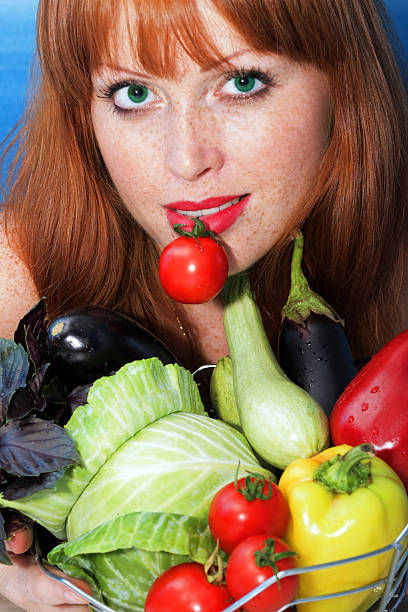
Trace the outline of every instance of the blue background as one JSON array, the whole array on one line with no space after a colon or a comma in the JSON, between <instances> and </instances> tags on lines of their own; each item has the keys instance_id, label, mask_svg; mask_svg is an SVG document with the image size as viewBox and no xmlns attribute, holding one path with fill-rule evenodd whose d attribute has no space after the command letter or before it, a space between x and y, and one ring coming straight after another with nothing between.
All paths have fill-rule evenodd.
<instances>
[{"instance_id":1,"label":"blue background","mask_svg":"<svg viewBox=\"0 0 408 612\"><path fill-rule=\"evenodd\" d=\"M26 90L30 64L34 49L35 29L35 17L38 0L0 0L0 98L1 102L0 111L0 140L1 142L20 117L26 96ZM408 0L386 0L387 7L394 20L395 26L404 46L406 52L408 53Z\"/></svg>"}]
</instances>

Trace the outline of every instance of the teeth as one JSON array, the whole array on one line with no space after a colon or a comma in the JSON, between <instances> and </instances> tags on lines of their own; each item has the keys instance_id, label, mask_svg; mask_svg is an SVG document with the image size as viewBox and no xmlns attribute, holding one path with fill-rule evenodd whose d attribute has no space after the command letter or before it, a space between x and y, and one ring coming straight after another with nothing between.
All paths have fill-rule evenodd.
<instances>
[{"instance_id":1,"label":"teeth","mask_svg":"<svg viewBox=\"0 0 408 612\"><path fill-rule=\"evenodd\" d=\"M178 214L189 217L198 217L211 215L221 211L240 202L247 194L233 199L218 207L214 207L201 210L185 211L187 210L180 210L174 209Z\"/></svg>"}]
</instances>

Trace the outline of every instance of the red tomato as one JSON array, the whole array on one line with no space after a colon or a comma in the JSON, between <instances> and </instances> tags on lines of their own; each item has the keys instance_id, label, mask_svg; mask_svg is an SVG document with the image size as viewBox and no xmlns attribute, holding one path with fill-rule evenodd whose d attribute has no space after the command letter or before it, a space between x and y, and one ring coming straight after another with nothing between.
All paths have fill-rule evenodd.
<instances>
[{"instance_id":1,"label":"red tomato","mask_svg":"<svg viewBox=\"0 0 408 612\"><path fill-rule=\"evenodd\" d=\"M211 237L199 237L198 240L192 237L180 236L168 244L162 252L159 263L159 275L162 286L168 295L177 302L192 304L204 303L212 299L221 291L228 274L228 260L224 248L215 240Z\"/></svg>"},{"instance_id":2,"label":"red tomato","mask_svg":"<svg viewBox=\"0 0 408 612\"><path fill-rule=\"evenodd\" d=\"M144 612L219 612L231 605L233 601L230 593L225 585L218 585L209 582L205 573L204 566L197 563L184 563L172 567L161 574L153 583L147 595Z\"/></svg>"},{"instance_id":3,"label":"red tomato","mask_svg":"<svg viewBox=\"0 0 408 612\"><path fill-rule=\"evenodd\" d=\"M250 537L239 544L233 551L229 558L226 573L227 586L232 596L237 600L275 574L273 559L275 555L289 550L286 544L278 538L263 533ZM276 582L251 600L244 604L244 609L248 612L274 612L294 599L298 588L298 576L294 575L280 579L280 585ZM282 559L275 560L276 573L280 571L295 568L295 563L292 555ZM263 559L270 559L271 565L265 565L258 561L262 566L257 565L256 556L259 550Z\"/></svg>"},{"instance_id":4,"label":"red tomato","mask_svg":"<svg viewBox=\"0 0 408 612\"><path fill-rule=\"evenodd\" d=\"M278 486L270 481L266 481L261 477L264 484L260 483L262 494L266 499L256 497L250 500L246 499L242 490L247 492L251 484L255 484L255 479L252 474L248 483L248 477L239 479L236 484L232 482L220 489L214 497L210 505L208 519L211 532L215 541L219 541L220 548L229 554L243 540L252 535L263 533L282 537L286 530L289 518L289 508L286 500Z\"/></svg>"}]
</instances>

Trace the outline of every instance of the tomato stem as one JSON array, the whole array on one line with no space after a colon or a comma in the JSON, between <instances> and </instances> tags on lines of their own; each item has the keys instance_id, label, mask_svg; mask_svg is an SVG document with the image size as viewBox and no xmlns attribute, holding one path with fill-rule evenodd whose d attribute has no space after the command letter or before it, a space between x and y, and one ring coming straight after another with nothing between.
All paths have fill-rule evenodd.
<instances>
[{"instance_id":1,"label":"tomato stem","mask_svg":"<svg viewBox=\"0 0 408 612\"><path fill-rule=\"evenodd\" d=\"M203 221L198 217L189 218L194 221L194 224L192 230L184 230L185 224L174 224L173 228L175 232L182 236L194 238L202 251L202 248L198 238L203 237L211 237L217 242L215 235L211 230L207 230Z\"/></svg>"},{"instance_id":2,"label":"tomato stem","mask_svg":"<svg viewBox=\"0 0 408 612\"><path fill-rule=\"evenodd\" d=\"M278 588L281 589L280 580L278 574L279 570L277 564L277 562L283 559L287 558L291 556L297 556L296 552L292 551L283 551L279 553L275 553L275 542L273 538L267 538L264 547L260 550L254 552L255 562L258 567L265 567L270 566L273 570L277 580Z\"/></svg>"},{"instance_id":3,"label":"tomato stem","mask_svg":"<svg viewBox=\"0 0 408 612\"><path fill-rule=\"evenodd\" d=\"M267 492L263 493L263 489L267 479L262 475L254 472L249 474L245 479L244 486L243 483L238 483L239 462L235 474L234 481L234 485L237 491L242 494L247 501L252 501L256 499L266 500L270 498L272 494L272 484L270 480L268 480L269 487Z\"/></svg>"},{"instance_id":4,"label":"tomato stem","mask_svg":"<svg viewBox=\"0 0 408 612\"><path fill-rule=\"evenodd\" d=\"M224 578L224 569L220 553L219 552L219 541L217 537L216 546L212 553L204 565L204 569L207 579L210 583L219 584L223 582Z\"/></svg>"}]
</instances>

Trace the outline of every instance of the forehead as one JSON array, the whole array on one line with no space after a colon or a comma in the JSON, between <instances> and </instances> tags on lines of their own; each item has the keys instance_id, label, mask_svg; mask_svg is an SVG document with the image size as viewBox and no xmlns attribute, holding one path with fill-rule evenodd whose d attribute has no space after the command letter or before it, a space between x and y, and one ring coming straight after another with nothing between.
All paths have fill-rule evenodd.
<instances>
[{"instance_id":1,"label":"forehead","mask_svg":"<svg viewBox=\"0 0 408 612\"><path fill-rule=\"evenodd\" d=\"M173 77L182 73L191 61L205 69L212 68L221 62L245 49L255 50L256 46L213 6L211 2L204 0L197 0L194 4L194 13L179 13L172 18L169 13L142 11L132 3L118 2L122 7L116 9L116 16L106 36L106 43L94 59L93 68L98 68L102 65L131 65L133 69L141 69L160 76Z\"/></svg>"}]
</instances>

